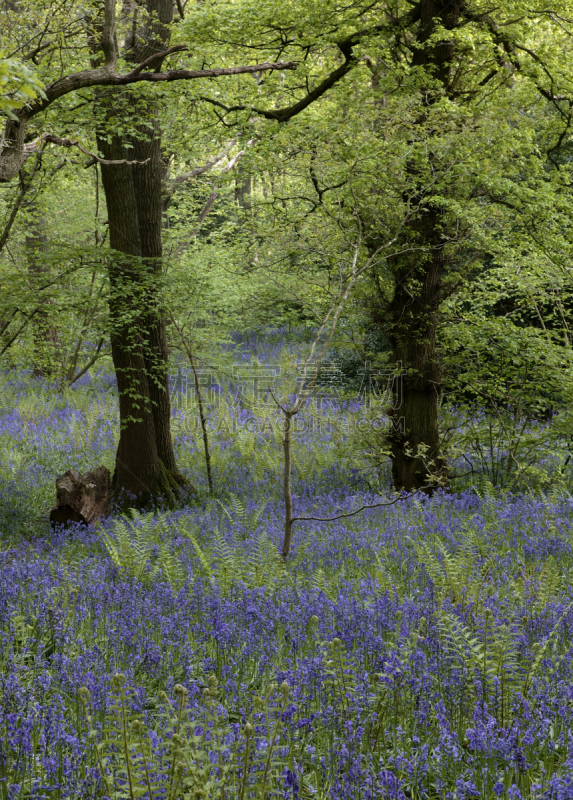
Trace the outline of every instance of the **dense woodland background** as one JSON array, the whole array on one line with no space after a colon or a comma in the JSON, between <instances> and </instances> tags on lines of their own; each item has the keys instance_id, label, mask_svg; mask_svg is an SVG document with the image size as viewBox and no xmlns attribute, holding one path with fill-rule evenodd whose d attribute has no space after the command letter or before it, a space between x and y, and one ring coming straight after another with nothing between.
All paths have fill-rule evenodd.
<instances>
[{"instance_id":1,"label":"dense woodland background","mask_svg":"<svg viewBox=\"0 0 573 800\"><path fill-rule=\"evenodd\" d=\"M312 800L518 800L573 799L573 420L572 416L573 204L573 2L569 0L256 0L0 0L0 655L0 800ZM112 472L112 514L93 525L49 529L55 478L71 468L84 472L101 464Z\"/></svg>"},{"instance_id":2,"label":"dense woodland background","mask_svg":"<svg viewBox=\"0 0 573 800\"><path fill-rule=\"evenodd\" d=\"M214 363L230 333L306 326L310 341L326 318L325 341L334 315L339 316L333 346L349 377L364 362L407 374L401 385L400 411L390 412L388 435L374 445L391 458L394 488L407 491L453 485L461 472L481 472L495 484L539 487L563 480L569 459L571 193L570 189L571 37L568 3L538 9L517 1L494 10L482 2L284 3L115 3L5 4L2 9L3 111L6 121L1 160L2 357L6 366L21 365L53 380L62 392L97 362L112 361L119 386L121 425L113 488L141 496L178 491L186 482L175 461L169 428L168 355L193 353L198 365ZM466 470L451 470L452 458L474 451Z\"/></svg>"}]
</instances>

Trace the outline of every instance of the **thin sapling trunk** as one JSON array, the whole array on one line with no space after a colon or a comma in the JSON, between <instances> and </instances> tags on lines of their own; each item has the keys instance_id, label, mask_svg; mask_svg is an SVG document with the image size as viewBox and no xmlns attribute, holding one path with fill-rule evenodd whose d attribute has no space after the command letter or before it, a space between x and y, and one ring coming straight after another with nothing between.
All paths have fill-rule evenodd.
<instances>
[{"instance_id":1,"label":"thin sapling trunk","mask_svg":"<svg viewBox=\"0 0 573 800\"><path fill-rule=\"evenodd\" d=\"M201 426L205 457L206 469L208 484L210 493L214 494L214 486L212 474L211 463L210 449L207 425L204 408L198 373L196 367L193 352L187 341L182 330L172 315L170 315L172 321L175 327L178 332L187 355L194 375L194 380L198 401L199 414Z\"/></svg>"}]
</instances>

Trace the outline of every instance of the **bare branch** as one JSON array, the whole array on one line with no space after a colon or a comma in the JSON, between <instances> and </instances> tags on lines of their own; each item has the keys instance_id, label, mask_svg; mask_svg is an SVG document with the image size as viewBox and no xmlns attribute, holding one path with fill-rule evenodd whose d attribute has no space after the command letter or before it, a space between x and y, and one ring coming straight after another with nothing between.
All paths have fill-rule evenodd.
<instances>
[{"instance_id":1,"label":"bare branch","mask_svg":"<svg viewBox=\"0 0 573 800\"><path fill-rule=\"evenodd\" d=\"M430 487L430 485L426 485L408 494L402 494L397 496L394 500L390 501L363 505L354 511L330 517L302 516L292 518L291 522L302 521L320 521L324 522L335 521L340 519L354 516L364 510L382 507L386 507L391 506L402 500L406 500Z\"/></svg>"},{"instance_id":2,"label":"bare branch","mask_svg":"<svg viewBox=\"0 0 573 800\"><path fill-rule=\"evenodd\" d=\"M51 143L68 148L73 147L77 147L81 152L90 157L90 161L85 164L85 168L91 166L96 162L105 165L118 165L122 164L131 165L141 165L146 163L150 160L140 161L130 161L126 159L118 160L106 160L92 153L81 146L78 141L60 137L49 133L44 133L41 136L24 146L24 150L26 157L36 152L39 142Z\"/></svg>"},{"instance_id":3,"label":"bare branch","mask_svg":"<svg viewBox=\"0 0 573 800\"><path fill-rule=\"evenodd\" d=\"M96 351L93 357L87 362L85 366L72 377L69 382L69 386L71 386L91 368L98 358L100 354L101 349L104 343L104 338L101 338L97 345Z\"/></svg>"},{"instance_id":4,"label":"bare branch","mask_svg":"<svg viewBox=\"0 0 573 800\"><path fill-rule=\"evenodd\" d=\"M184 45L176 45L164 51L153 54L138 65L135 68L130 74L139 74L145 68L158 61L162 60L169 55L176 52L180 52L188 50L188 47Z\"/></svg>"},{"instance_id":5,"label":"bare branch","mask_svg":"<svg viewBox=\"0 0 573 800\"><path fill-rule=\"evenodd\" d=\"M166 204L164 201L164 209L167 206L173 194L179 187L182 184L193 177L203 174L211 169L222 160L235 145L237 140L233 140L223 151L201 167L196 168L181 175L173 180L166 194Z\"/></svg>"},{"instance_id":6,"label":"bare branch","mask_svg":"<svg viewBox=\"0 0 573 800\"><path fill-rule=\"evenodd\" d=\"M208 198L197 219L196 227L185 243L178 247L176 253L176 257L186 250L195 236L197 236L204 221L214 204L218 196L218 188L216 185ZM221 174L225 174L234 168L240 159L245 154L246 150L241 150L235 155L221 171ZM247 148L255 143L256 139L252 138L247 144Z\"/></svg>"}]
</instances>

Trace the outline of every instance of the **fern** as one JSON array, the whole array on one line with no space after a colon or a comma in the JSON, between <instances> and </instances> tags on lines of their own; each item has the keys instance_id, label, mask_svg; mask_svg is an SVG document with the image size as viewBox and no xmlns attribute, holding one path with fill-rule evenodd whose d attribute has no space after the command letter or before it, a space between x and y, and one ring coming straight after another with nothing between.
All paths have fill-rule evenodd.
<instances>
[{"instance_id":1,"label":"fern","mask_svg":"<svg viewBox=\"0 0 573 800\"><path fill-rule=\"evenodd\" d=\"M309 580L310 587L316 591L324 594L327 598L333 602L336 602L337 597L334 588L328 579L324 571L320 568L318 568Z\"/></svg>"},{"instance_id":2,"label":"fern","mask_svg":"<svg viewBox=\"0 0 573 800\"><path fill-rule=\"evenodd\" d=\"M265 533L261 533L257 539L256 544L246 560L243 581L251 587L261 587L265 586L270 589L274 588L285 576L285 566L275 544L269 541Z\"/></svg>"},{"instance_id":3,"label":"fern","mask_svg":"<svg viewBox=\"0 0 573 800\"><path fill-rule=\"evenodd\" d=\"M185 582L187 576L184 568L180 561L178 561L169 547L165 544L159 545L159 553L158 564L163 574L169 583L173 591L177 592Z\"/></svg>"},{"instance_id":4,"label":"fern","mask_svg":"<svg viewBox=\"0 0 573 800\"><path fill-rule=\"evenodd\" d=\"M255 700L260 712L240 730L234 730L221 705L216 677L211 676L203 692L202 703L191 710L188 706L188 690L179 684L173 688L177 699L174 707L164 692L160 696L162 711L158 714L159 734L151 736L141 718L129 712L130 692L125 686L125 676L117 674L112 681L114 698L107 708L102 723L103 737L96 731L90 708L91 697L88 688L80 689L80 698L95 753L103 789L106 796L119 799L134 800L139 797L177 800L208 797L212 800L257 800L281 795L283 780L285 738L283 734L285 712L289 701L289 686L285 683L280 688L280 696L276 697L276 684L272 686ZM256 747L261 738L268 743L265 749Z\"/></svg>"},{"instance_id":5,"label":"fern","mask_svg":"<svg viewBox=\"0 0 573 800\"><path fill-rule=\"evenodd\" d=\"M285 568L275 545L269 541L264 533L260 534L251 552L247 552L244 544L235 531L231 542L227 541L216 528L213 534L214 541L211 553L202 548L193 534L186 532L187 537L193 546L205 574L212 583L216 583L226 595L234 585L241 582L250 588L260 588L265 586L272 590L285 576Z\"/></svg>"},{"instance_id":6,"label":"fern","mask_svg":"<svg viewBox=\"0 0 573 800\"><path fill-rule=\"evenodd\" d=\"M527 673L524 678L522 689L523 696L527 695L535 678L550 647L556 645L558 640L560 630L563 621L568 614L573 604L570 604L559 618L543 644L537 647L535 656Z\"/></svg>"},{"instance_id":7,"label":"fern","mask_svg":"<svg viewBox=\"0 0 573 800\"><path fill-rule=\"evenodd\" d=\"M428 541L410 541L419 559L426 570L440 598L449 597L455 604L464 601L468 595L468 585L473 565L471 555L463 550L453 556L438 539L434 542L441 558L436 554Z\"/></svg>"},{"instance_id":8,"label":"fern","mask_svg":"<svg viewBox=\"0 0 573 800\"><path fill-rule=\"evenodd\" d=\"M267 506L267 501L263 499L254 510L253 512L249 513L245 503L235 493L230 493L229 508L219 501L217 501L223 510L235 531L240 526L244 533L243 540L254 533Z\"/></svg>"},{"instance_id":9,"label":"fern","mask_svg":"<svg viewBox=\"0 0 573 800\"><path fill-rule=\"evenodd\" d=\"M356 674L356 669L350 660L343 643L339 638L336 638L327 644L327 652L325 652L323 662L325 671L327 676L326 685L330 686L332 691L340 701L342 706L345 710L349 710L350 700L351 696L355 693L358 681Z\"/></svg>"},{"instance_id":10,"label":"fern","mask_svg":"<svg viewBox=\"0 0 573 800\"><path fill-rule=\"evenodd\" d=\"M190 531L186 531L185 534L191 543L207 578L211 581L214 579L214 573L208 556L200 546L195 536Z\"/></svg>"},{"instance_id":11,"label":"fern","mask_svg":"<svg viewBox=\"0 0 573 800\"><path fill-rule=\"evenodd\" d=\"M214 559L217 582L226 593L232 585L242 578L241 570L241 566L239 562L238 548L230 546L221 535L217 529L214 533L215 544L214 551Z\"/></svg>"},{"instance_id":12,"label":"fern","mask_svg":"<svg viewBox=\"0 0 573 800\"><path fill-rule=\"evenodd\" d=\"M533 606L534 610L540 612L544 610L550 602L556 598L560 593L563 581L563 576L557 568L555 564L555 560L553 556L549 556L541 571L538 581L536 595Z\"/></svg>"},{"instance_id":13,"label":"fern","mask_svg":"<svg viewBox=\"0 0 573 800\"><path fill-rule=\"evenodd\" d=\"M136 524L125 517L114 520L111 532L101 529L99 535L113 563L122 575L126 575L136 580L144 582L153 580L158 571L152 567L152 554L155 536L151 530L149 518L142 518L141 525Z\"/></svg>"},{"instance_id":14,"label":"fern","mask_svg":"<svg viewBox=\"0 0 573 800\"><path fill-rule=\"evenodd\" d=\"M479 637L475 635L452 614L442 611L438 619L438 625L444 639L453 651L457 654L467 673L472 679L468 685L469 691L475 695L477 685L481 685L484 699L493 693L495 678L499 680L501 694L499 708L501 717L505 718L509 709L513 692L520 688L520 671L516 656L518 644L509 627L505 625L494 627L492 612L486 609L483 635Z\"/></svg>"},{"instance_id":15,"label":"fern","mask_svg":"<svg viewBox=\"0 0 573 800\"><path fill-rule=\"evenodd\" d=\"M480 473L477 484L472 487L481 500L494 499L496 491L495 487L491 481L484 475Z\"/></svg>"},{"instance_id":16,"label":"fern","mask_svg":"<svg viewBox=\"0 0 573 800\"><path fill-rule=\"evenodd\" d=\"M374 558L375 564L372 568L372 574L378 585L381 592L389 591L394 588L395 583L393 579L389 576L387 568L380 556L379 552L374 551Z\"/></svg>"},{"instance_id":17,"label":"fern","mask_svg":"<svg viewBox=\"0 0 573 800\"><path fill-rule=\"evenodd\" d=\"M450 613L442 611L438 618L438 625L447 647L455 653L464 667L466 673L471 679L468 683L469 692L476 695L476 686L481 685L484 698L495 697L497 701L498 721L503 725L509 722L513 697L518 692L526 698L550 648L557 645L561 625L570 608L569 606L560 617L543 644L534 646L534 656L527 670L518 660L519 636L506 624L495 626L492 613L486 610L483 634L479 637Z\"/></svg>"}]
</instances>

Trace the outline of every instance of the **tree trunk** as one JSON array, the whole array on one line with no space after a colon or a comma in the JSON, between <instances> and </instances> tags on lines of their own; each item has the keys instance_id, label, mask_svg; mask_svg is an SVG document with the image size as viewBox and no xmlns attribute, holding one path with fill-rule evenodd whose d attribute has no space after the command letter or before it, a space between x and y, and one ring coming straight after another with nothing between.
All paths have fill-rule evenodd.
<instances>
[{"instance_id":1,"label":"tree trunk","mask_svg":"<svg viewBox=\"0 0 573 800\"><path fill-rule=\"evenodd\" d=\"M441 384L440 368L436 358L436 340L440 303L442 299L441 284L446 262L444 216L437 204L425 203L419 196L420 209L408 227L409 244L414 248L412 253L400 257L395 268L395 292L389 311L390 335L394 361L407 373L395 382L395 401L392 413L392 429L388 437L391 451L393 482L396 490L412 491L420 488L429 494L438 486L446 486L447 472L441 453L438 420L438 402ZM421 0L417 44L411 65L416 68L423 68L450 96L450 74L454 48L451 41L430 41L438 25L451 30L459 25L461 0L454 0L444 5L443 0ZM436 89L423 91L424 103L429 109L437 97ZM418 124L426 123L426 115L422 114ZM409 198L409 203L415 207L416 199ZM415 176L416 166L409 171Z\"/></svg>"},{"instance_id":2,"label":"tree trunk","mask_svg":"<svg viewBox=\"0 0 573 800\"><path fill-rule=\"evenodd\" d=\"M162 185L161 134L155 104L125 92L102 92L100 96L109 116L117 116L119 103L131 115L136 107L140 122L135 135L121 137L98 134L98 147L107 160L127 159L142 162L135 165L101 165L102 179L106 200L110 232L110 247L117 252L110 265L112 342L112 356L118 382L121 429L112 486L115 497L127 493L137 496L139 505L160 494L173 498L187 482L177 468L170 429L171 413L168 380L168 352L165 321L161 308L162 240L163 208ZM146 0L147 14L133 15L133 23L124 44L126 60L138 63L165 49L168 44L173 13L173 0ZM150 65L160 70L161 59Z\"/></svg>"},{"instance_id":3,"label":"tree trunk","mask_svg":"<svg viewBox=\"0 0 573 800\"><path fill-rule=\"evenodd\" d=\"M57 328L53 323L53 314L50 310L50 306L54 303L53 299L46 297L43 302L43 306L36 314L32 321L33 333L33 358L34 364L33 373L34 377L46 377L53 374L59 343L59 337ZM31 208L31 216L26 228L25 245L31 286L37 286L39 291L49 269L45 260L45 253L47 246L46 220L38 211L34 204Z\"/></svg>"},{"instance_id":4,"label":"tree trunk","mask_svg":"<svg viewBox=\"0 0 573 800\"><path fill-rule=\"evenodd\" d=\"M245 176L244 169L240 163L237 168L237 176L235 180L235 200L240 209L250 213L252 209L252 201L251 197L252 189L252 179L251 175Z\"/></svg>"},{"instance_id":5,"label":"tree trunk","mask_svg":"<svg viewBox=\"0 0 573 800\"><path fill-rule=\"evenodd\" d=\"M132 167L134 186L138 215L142 256L146 259L152 273L155 292L159 293L163 267L162 254L163 202L163 171L159 125L155 122L152 137L143 128L141 138L132 140L134 157L139 161L150 160L142 166ZM171 410L168 380L168 351L165 316L160 307L160 296L149 297L149 309L145 327L146 333L146 344L144 352L155 429L158 454L175 484L184 485L186 481L177 469L170 428Z\"/></svg>"},{"instance_id":6,"label":"tree trunk","mask_svg":"<svg viewBox=\"0 0 573 800\"><path fill-rule=\"evenodd\" d=\"M428 493L445 478L445 467L440 454L440 438L438 424L438 403L441 375L435 352L441 282L444 260L437 212L433 209L417 220L418 236L415 244L423 245L424 251L414 253L411 259L404 259L395 272L396 289L390 307L391 341L394 360L406 374L397 376L395 380L395 401L392 416L392 430L388 436L391 450L393 483L396 490L412 491L424 487Z\"/></svg>"},{"instance_id":7,"label":"tree trunk","mask_svg":"<svg viewBox=\"0 0 573 800\"><path fill-rule=\"evenodd\" d=\"M165 324L159 312L158 279L161 271L162 246L161 237L161 179L160 140L156 130L131 139L131 149L117 135L109 141L101 136L97 145L108 160L128 159L148 162L140 165L102 165L102 181L105 193L110 231L110 247L115 251L110 264L111 299L110 304L112 356L118 382L121 428L112 488L116 497L128 493L135 496L141 505L158 494L173 497L186 481L177 469L170 431L171 411L168 384Z\"/></svg>"}]
</instances>

